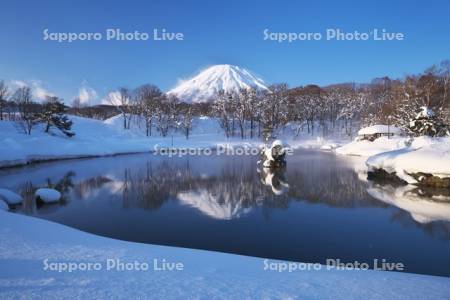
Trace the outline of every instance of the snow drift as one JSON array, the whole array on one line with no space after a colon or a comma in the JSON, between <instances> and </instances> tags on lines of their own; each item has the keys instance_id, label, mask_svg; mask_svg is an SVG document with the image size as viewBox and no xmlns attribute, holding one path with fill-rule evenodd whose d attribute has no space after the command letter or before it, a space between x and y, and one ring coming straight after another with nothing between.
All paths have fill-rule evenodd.
<instances>
[{"instance_id":1,"label":"snow drift","mask_svg":"<svg viewBox=\"0 0 450 300\"><path fill-rule=\"evenodd\" d=\"M409 183L417 183L417 180L407 174L418 173L427 173L438 177L445 178L450 177L450 138L434 138L423 136L424 137L415 138L410 146L402 149L380 153L369 158L366 163L370 171L380 169L382 169L389 173L394 173L400 178Z\"/></svg>"}]
</instances>

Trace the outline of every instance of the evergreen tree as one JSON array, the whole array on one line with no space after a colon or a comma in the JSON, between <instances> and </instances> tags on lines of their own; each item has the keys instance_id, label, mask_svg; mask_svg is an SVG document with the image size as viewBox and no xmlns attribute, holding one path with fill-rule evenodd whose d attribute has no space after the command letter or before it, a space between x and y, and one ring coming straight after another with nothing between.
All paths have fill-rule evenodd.
<instances>
[{"instance_id":1,"label":"evergreen tree","mask_svg":"<svg viewBox=\"0 0 450 300\"><path fill-rule=\"evenodd\" d=\"M63 103L62 103L58 97L48 96L46 101L43 105L41 115L40 117L41 121L45 123L45 132L49 132L51 127L54 126L66 135L66 136L71 137L76 134L71 130L72 125L72 121L69 119L65 113L67 109Z\"/></svg>"},{"instance_id":2,"label":"evergreen tree","mask_svg":"<svg viewBox=\"0 0 450 300\"><path fill-rule=\"evenodd\" d=\"M450 135L448 125L444 124L435 114L429 107L423 106L420 111L409 123L407 127L408 131L412 134L416 136L421 136L425 135L433 137L436 137Z\"/></svg>"}]
</instances>

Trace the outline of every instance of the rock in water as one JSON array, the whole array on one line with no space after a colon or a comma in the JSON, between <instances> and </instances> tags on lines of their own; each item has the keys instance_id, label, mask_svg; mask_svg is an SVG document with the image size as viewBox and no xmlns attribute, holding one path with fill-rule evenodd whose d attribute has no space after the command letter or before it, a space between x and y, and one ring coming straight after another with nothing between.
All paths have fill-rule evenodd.
<instances>
[{"instance_id":1,"label":"rock in water","mask_svg":"<svg viewBox=\"0 0 450 300\"><path fill-rule=\"evenodd\" d=\"M36 189L35 196L37 200L40 200L45 203L52 203L57 202L59 201L61 197L61 193L58 191L54 189L48 188L41 188L37 190Z\"/></svg>"},{"instance_id":2,"label":"rock in water","mask_svg":"<svg viewBox=\"0 0 450 300\"><path fill-rule=\"evenodd\" d=\"M0 189L0 199L1 199L7 203L7 204L12 205L20 204L23 200L21 196L7 189L1 188Z\"/></svg>"},{"instance_id":3,"label":"rock in water","mask_svg":"<svg viewBox=\"0 0 450 300\"><path fill-rule=\"evenodd\" d=\"M262 163L263 167L268 168L280 168L285 166L286 162L285 158L286 154L285 148L281 140L274 140L271 146L265 146L262 150L261 154L262 158Z\"/></svg>"}]
</instances>

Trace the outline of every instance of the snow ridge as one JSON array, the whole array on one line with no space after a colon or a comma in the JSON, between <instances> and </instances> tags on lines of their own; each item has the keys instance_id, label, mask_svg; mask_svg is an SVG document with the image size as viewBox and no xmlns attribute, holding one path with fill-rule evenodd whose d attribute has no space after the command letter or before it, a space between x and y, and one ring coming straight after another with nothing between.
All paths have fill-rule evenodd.
<instances>
[{"instance_id":1,"label":"snow ridge","mask_svg":"<svg viewBox=\"0 0 450 300\"><path fill-rule=\"evenodd\" d=\"M268 88L264 81L246 69L232 65L224 64L222 65L215 65L208 68L189 80L184 81L174 88L167 92L168 94L172 94L178 97L181 101L194 103L199 102L208 102L216 94L221 90L229 92L233 91L237 91L242 88L248 88L252 87L257 89L264 90L268 89Z\"/></svg>"}]
</instances>

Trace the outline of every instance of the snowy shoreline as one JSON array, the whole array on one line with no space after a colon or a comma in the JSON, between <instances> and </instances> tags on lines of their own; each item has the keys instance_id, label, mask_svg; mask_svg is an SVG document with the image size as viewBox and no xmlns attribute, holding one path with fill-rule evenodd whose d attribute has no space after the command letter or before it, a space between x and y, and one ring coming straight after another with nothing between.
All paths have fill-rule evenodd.
<instances>
[{"instance_id":1,"label":"snowy shoreline","mask_svg":"<svg viewBox=\"0 0 450 300\"><path fill-rule=\"evenodd\" d=\"M30 135L26 135L18 130L13 122L7 121L0 122L0 169L19 167L37 163L73 159L91 158L142 153L154 153L156 148L189 149L205 149L216 150L220 148L258 148L264 144L261 138L245 139L238 137L227 138L219 125L217 119L205 117L195 119L195 126L189 138L178 132L162 138L157 132L155 136L147 137L144 130L135 123L132 129L124 130L121 115L103 121L74 116L69 117L74 122L73 131L77 134L71 138L55 134L51 135L43 132L42 128L36 127ZM300 148L310 148L319 149L324 146L329 148L321 150L331 150L338 146L335 142L325 140L317 136L306 135L301 137L293 137L293 128L286 128L285 132L281 132L281 138L295 149Z\"/></svg>"},{"instance_id":2,"label":"snowy shoreline","mask_svg":"<svg viewBox=\"0 0 450 300\"><path fill-rule=\"evenodd\" d=\"M378 177L389 177L393 176L408 184L426 185L440 187L449 187L450 179L450 138L446 137L434 138L422 136L410 140L405 137L381 137L373 141L362 140L362 141L355 140L335 150L336 153L340 155L359 156L367 158L366 163L367 171Z\"/></svg>"},{"instance_id":3,"label":"snowy shoreline","mask_svg":"<svg viewBox=\"0 0 450 300\"><path fill-rule=\"evenodd\" d=\"M399 298L420 299L444 299L450 292L450 278L406 273L368 270L305 270L294 272L283 272L264 270L264 259L216 252L127 242L97 236L58 224L43 220L7 212L0 212L0 265L3 271L0 275L0 298L35 297L46 299L54 299L63 297L84 298L132 297L179 298L213 297L218 298L261 298L268 297L272 298L355 299L365 298L376 299L394 299ZM182 271L156 271L152 269L148 271L108 271L104 268L98 271L88 271L61 272L44 269L46 258L50 262L89 262L96 263L111 259L126 261L150 262L156 259L160 262L175 262L182 263L184 267Z\"/></svg>"}]
</instances>

